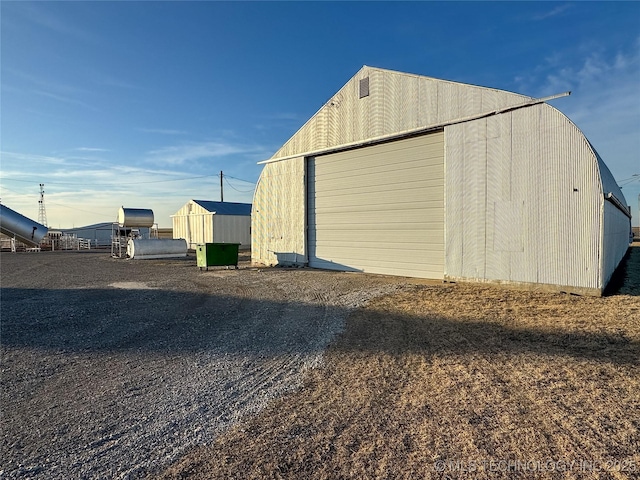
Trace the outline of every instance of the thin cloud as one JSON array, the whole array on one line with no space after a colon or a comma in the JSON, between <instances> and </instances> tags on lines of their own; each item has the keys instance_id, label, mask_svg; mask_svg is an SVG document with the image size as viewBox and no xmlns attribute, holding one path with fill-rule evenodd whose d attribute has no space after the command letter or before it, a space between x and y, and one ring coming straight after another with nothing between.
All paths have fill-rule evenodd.
<instances>
[{"instance_id":1,"label":"thin cloud","mask_svg":"<svg viewBox=\"0 0 640 480\"><path fill-rule=\"evenodd\" d=\"M6 174L6 169L13 164L21 166L24 165L29 165L33 166L38 165L64 165L67 163L65 159L61 157L53 156L38 155L34 154L8 151L0 151L0 159L3 169L0 173L1 176L4 170Z\"/></svg>"},{"instance_id":2,"label":"thin cloud","mask_svg":"<svg viewBox=\"0 0 640 480\"><path fill-rule=\"evenodd\" d=\"M89 152L108 152L111 150L102 148L84 147L78 147L74 149L74 151Z\"/></svg>"},{"instance_id":3,"label":"thin cloud","mask_svg":"<svg viewBox=\"0 0 640 480\"><path fill-rule=\"evenodd\" d=\"M260 149L256 148L250 148L243 146L220 142L205 142L199 143L171 146L165 147L147 152L151 159L155 162L174 165L179 165L187 162L196 160L217 158L232 155L248 154Z\"/></svg>"},{"instance_id":4,"label":"thin cloud","mask_svg":"<svg viewBox=\"0 0 640 480\"><path fill-rule=\"evenodd\" d=\"M2 167L0 174L3 178L13 178L20 179L26 177L39 179L36 181L42 181L43 176L49 176L51 171L52 173L60 172L61 176L68 177L78 172L89 170L96 170L96 161L95 157L83 156L80 153L75 156L67 154L43 155L22 152L0 151L0 160Z\"/></svg>"},{"instance_id":5,"label":"thin cloud","mask_svg":"<svg viewBox=\"0 0 640 480\"><path fill-rule=\"evenodd\" d=\"M166 135L185 135L189 133L187 131L172 129L145 128L139 128L138 130L145 133L157 134Z\"/></svg>"},{"instance_id":6,"label":"thin cloud","mask_svg":"<svg viewBox=\"0 0 640 480\"><path fill-rule=\"evenodd\" d=\"M36 182L37 175L26 172L18 172L33 180L29 182L1 182L0 186L3 202L15 210L33 219L37 219L39 192L38 183L45 183L45 201L49 226L64 228L73 226L60 222L70 218L75 226L115 220L120 206L152 209L157 223L161 226L171 226L170 216L191 198L217 199L219 194L219 180L217 175L196 175L186 176L185 171L163 169L155 171L133 166L115 165L108 168L92 169L67 169L62 165ZM245 193L225 189L225 199L233 201L251 202L251 192Z\"/></svg>"},{"instance_id":7,"label":"thin cloud","mask_svg":"<svg viewBox=\"0 0 640 480\"><path fill-rule=\"evenodd\" d=\"M80 106L97 112L100 110L85 102L69 97L46 91L42 90L33 90L32 92L37 95L46 97L63 103Z\"/></svg>"},{"instance_id":8,"label":"thin cloud","mask_svg":"<svg viewBox=\"0 0 640 480\"><path fill-rule=\"evenodd\" d=\"M47 92L53 91L59 94L64 95L91 94L91 90L79 87L75 85L70 85L66 83L55 82L52 78L46 78L14 68L3 68L3 89L7 76L12 77L16 77L13 82L23 84L27 84L27 88L34 90L41 90ZM23 88L18 91L30 91Z\"/></svg>"},{"instance_id":9,"label":"thin cloud","mask_svg":"<svg viewBox=\"0 0 640 480\"><path fill-rule=\"evenodd\" d=\"M96 74L93 79L95 83L102 86L119 88L120 89L135 90L140 88L135 85L124 80L107 75L98 75Z\"/></svg>"},{"instance_id":10,"label":"thin cloud","mask_svg":"<svg viewBox=\"0 0 640 480\"><path fill-rule=\"evenodd\" d=\"M536 21L541 21L561 15L569 9L572 8L572 4L563 4L565 5L560 5L556 7L551 10L537 15L532 18Z\"/></svg>"},{"instance_id":11,"label":"thin cloud","mask_svg":"<svg viewBox=\"0 0 640 480\"><path fill-rule=\"evenodd\" d=\"M18 12L27 21L35 25L60 35L69 36L85 42L90 41L94 42L96 39L90 32L77 26L71 22L62 20L58 15L52 13L52 11L34 3L18 2L8 2L9 4L13 3L14 12ZM9 6L3 3L3 9Z\"/></svg>"},{"instance_id":12,"label":"thin cloud","mask_svg":"<svg viewBox=\"0 0 640 480\"><path fill-rule=\"evenodd\" d=\"M186 173L183 166L164 167L154 160L154 167L146 167L88 162L79 165L69 156L46 156L17 152L1 152L0 191L4 203L29 218L36 219L38 214L39 183L45 183L45 202L49 227L62 228L115 220L120 206L152 209L157 223L161 226L171 226L171 216L191 198L219 199L219 177L207 168ZM156 150L156 155L176 155L192 158L248 151L259 150L216 142L170 147ZM225 199L229 201L252 202L252 189L238 188L225 188ZM255 165L243 166L240 174L233 170L228 174L249 179L246 169ZM77 148L92 150L93 146ZM249 154L242 154L243 159Z\"/></svg>"},{"instance_id":13,"label":"thin cloud","mask_svg":"<svg viewBox=\"0 0 640 480\"><path fill-rule=\"evenodd\" d=\"M106 168L104 163L96 163L95 159L65 155L61 156L49 156L18 152L0 151L0 159L2 166L0 173L0 179L27 184L31 183L48 182L54 184L66 184L97 183L114 186L139 182L148 183L185 180L200 176L197 172L190 174L186 174L183 169L159 168L146 168L130 165L123 165L111 164ZM94 151L105 152L110 150L99 148L79 147L71 151Z\"/></svg>"},{"instance_id":14,"label":"thin cloud","mask_svg":"<svg viewBox=\"0 0 640 480\"><path fill-rule=\"evenodd\" d=\"M300 115L296 113L290 112L281 112L279 113L275 113L268 115L263 115L258 118L261 118L271 120L283 120L296 121L300 119Z\"/></svg>"},{"instance_id":15,"label":"thin cloud","mask_svg":"<svg viewBox=\"0 0 640 480\"><path fill-rule=\"evenodd\" d=\"M530 92L535 96L545 96L567 90L571 90L575 92L586 91L599 97L610 94L612 89L619 90L621 86L625 84L624 90L640 88L640 65L639 40L627 51L622 50L606 54L604 49L592 46L580 50L589 52L580 59L575 51L556 52L545 59L544 63L537 65L530 71L513 79L521 92Z\"/></svg>"}]
</instances>

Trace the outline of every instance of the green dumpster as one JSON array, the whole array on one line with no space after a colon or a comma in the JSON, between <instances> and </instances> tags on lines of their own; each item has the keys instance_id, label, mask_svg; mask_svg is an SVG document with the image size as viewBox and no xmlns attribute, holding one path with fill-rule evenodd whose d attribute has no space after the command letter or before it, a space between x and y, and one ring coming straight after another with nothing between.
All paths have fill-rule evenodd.
<instances>
[{"instance_id":1,"label":"green dumpster","mask_svg":"<svg viewBox=\"0 0 640 480\"><path fill-rule=\"evenodd\" d=\"M201 269L203 268L208 269L209 266L233 266L237 269L238 259L238 249L241 244L233 243L207 243L203 244L198 244L196 250L197 266Z\"/></svg>"}]
</instances>

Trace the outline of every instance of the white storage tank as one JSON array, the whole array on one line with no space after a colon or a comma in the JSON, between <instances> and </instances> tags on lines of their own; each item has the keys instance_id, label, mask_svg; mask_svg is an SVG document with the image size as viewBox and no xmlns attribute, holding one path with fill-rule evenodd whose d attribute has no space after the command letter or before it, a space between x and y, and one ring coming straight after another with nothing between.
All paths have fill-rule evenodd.
<instances>
[{"instance_id":1,"label":"white storage tank","mask_svg":"<svg viewBox=\"0 0 640 480\"><path fill-rule=\"evenodd\" d=\"M187 253L187 244L185 239L129 239L127 246L127 256L132 259L148 259L171 258L186 257Z\"/></svg>"},{"instance_id":2,"label":"white storage tank","mask_svg":"<svg viewBox=\"0 0 640 480\"><path fill-rule=\"evenodd\" d=\"M154 215L151 209L128 208L120 207L118 215L118 224L122 227L152 227L154 223Z\"/></svg>"}]
</instances>

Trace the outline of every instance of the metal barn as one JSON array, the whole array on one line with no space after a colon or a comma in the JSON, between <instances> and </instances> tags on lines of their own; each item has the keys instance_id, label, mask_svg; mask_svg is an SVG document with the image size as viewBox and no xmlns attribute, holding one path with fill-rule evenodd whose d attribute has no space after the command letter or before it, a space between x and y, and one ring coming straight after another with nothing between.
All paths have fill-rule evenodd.
<instances>
[{"instance_id":1,"label":"metal barn","mask_svg":"<svg viewBox=\"0 0 640 480\"><path fill-rule=\"evenodd\" d=\"M314 267L456 281L497 282L600 296L629 247L630 213L622 193L602 159L582 133L564 114L540 99L498 90L365 66L264 164L254 196L252 216L252 261L263 264L296 264Z\"/></svg>"},{"instance_id":2,"label":"metal barn","mask_svg":"<svg viewBox=\"0 0 640 480\"><path fill-rule=\"evenodd\" d=\"M173 227L173 239L186 239L189 249L195 249L197 244L210 243L239 243L241 248L251 246L251 204L230 202L205 201L201 200L189 200L176 214L171 215Z\"/></svg>"},{"instance_id":3,"label":"metal barn","mask_svg":"<svg viewBox=\"0 0 640 480\"><path fill-rule=\"evenodd\" d=\"M101 247L107 247L111 245L112 241L112 230L113 222L106 222L74 228L60 230L66 235L71 235L82 239L91 240L92 246ZM148 228L143 229L148 237Z\"/></svg>"}]
</instances>

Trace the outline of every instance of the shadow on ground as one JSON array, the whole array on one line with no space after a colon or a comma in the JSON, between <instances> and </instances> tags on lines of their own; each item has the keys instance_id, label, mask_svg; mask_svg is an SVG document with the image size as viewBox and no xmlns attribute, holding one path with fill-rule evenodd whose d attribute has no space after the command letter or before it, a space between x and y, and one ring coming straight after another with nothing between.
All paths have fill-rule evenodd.
<instances>
[{"instance_id":1,"label":"shadow on ground","mask_svg":"<svg viewBox=\"0 0 640 480\"><path fill-rule=\"evenodd\" d=\"M39 290L4 288L2 292L2 348L6 349L26 347L64 352L112 352L129 351L173 354L211 351L228 354L277 355L302 351L308 354L324 348L329 338L314 338L330 327L328 318L342 318L348 314L346 308L309 303L251 299L239 297L157 290L84 289L76 290ZM480 311L476 316L459 319L433 311L418 315L389 310L361 309L362 321L358 322L359 332L352 332L353 343L340 347L352 350L369 350L393 353L404 351L420 352L428 356L477 352L481 354L509 353L513 354L530 353L565 356L616 363L638 363L639 345L620 331L580 331L579 327L568 331L560 326L556 330L481 317ZM505 298L526 299L533 294L487 289L475 291L470 287L436 287L417 287L417 292L433 292L439 302L463 303L489 291ZM543 294L538 298L571 299L575 303L583 299L561 295ZM607 299L584 299L586 308L592 303ZM405 301L411 302L416 292L406 295ZM467 292L461 298L459 291Z\"/></svg>"},{"instance_id":2,"label":"shadow on ground","mask_svg":"<svg viewBox=\"0 0 640 480\"><path fill-rule=\"evenodd\" d=\"M136 289L136 282L122 282L123 286L132 288L54 290L2 288L2 348L26 347L71 352L95 352L146 351L171 354L213 351L217 353L278 354L313 348L316 340L310 333L322 334L323 329L328 327L326 319L328 306L256 300L239 297L150 289ZM295 316L290 315L293 309L298 309Z\"/></svg>"},{"instance_id":3,"label":"shadow on ground","mask_svg":"<svg viewBox=\"0 0 640 480\"><path fill-rule=\"evenodd\" d=\"M622 294L627 295L640 296L640 242L634 242L629 248L625 256L614 273L604 292L605 296L619 295Z\"/></svg>"}]
</instances>

